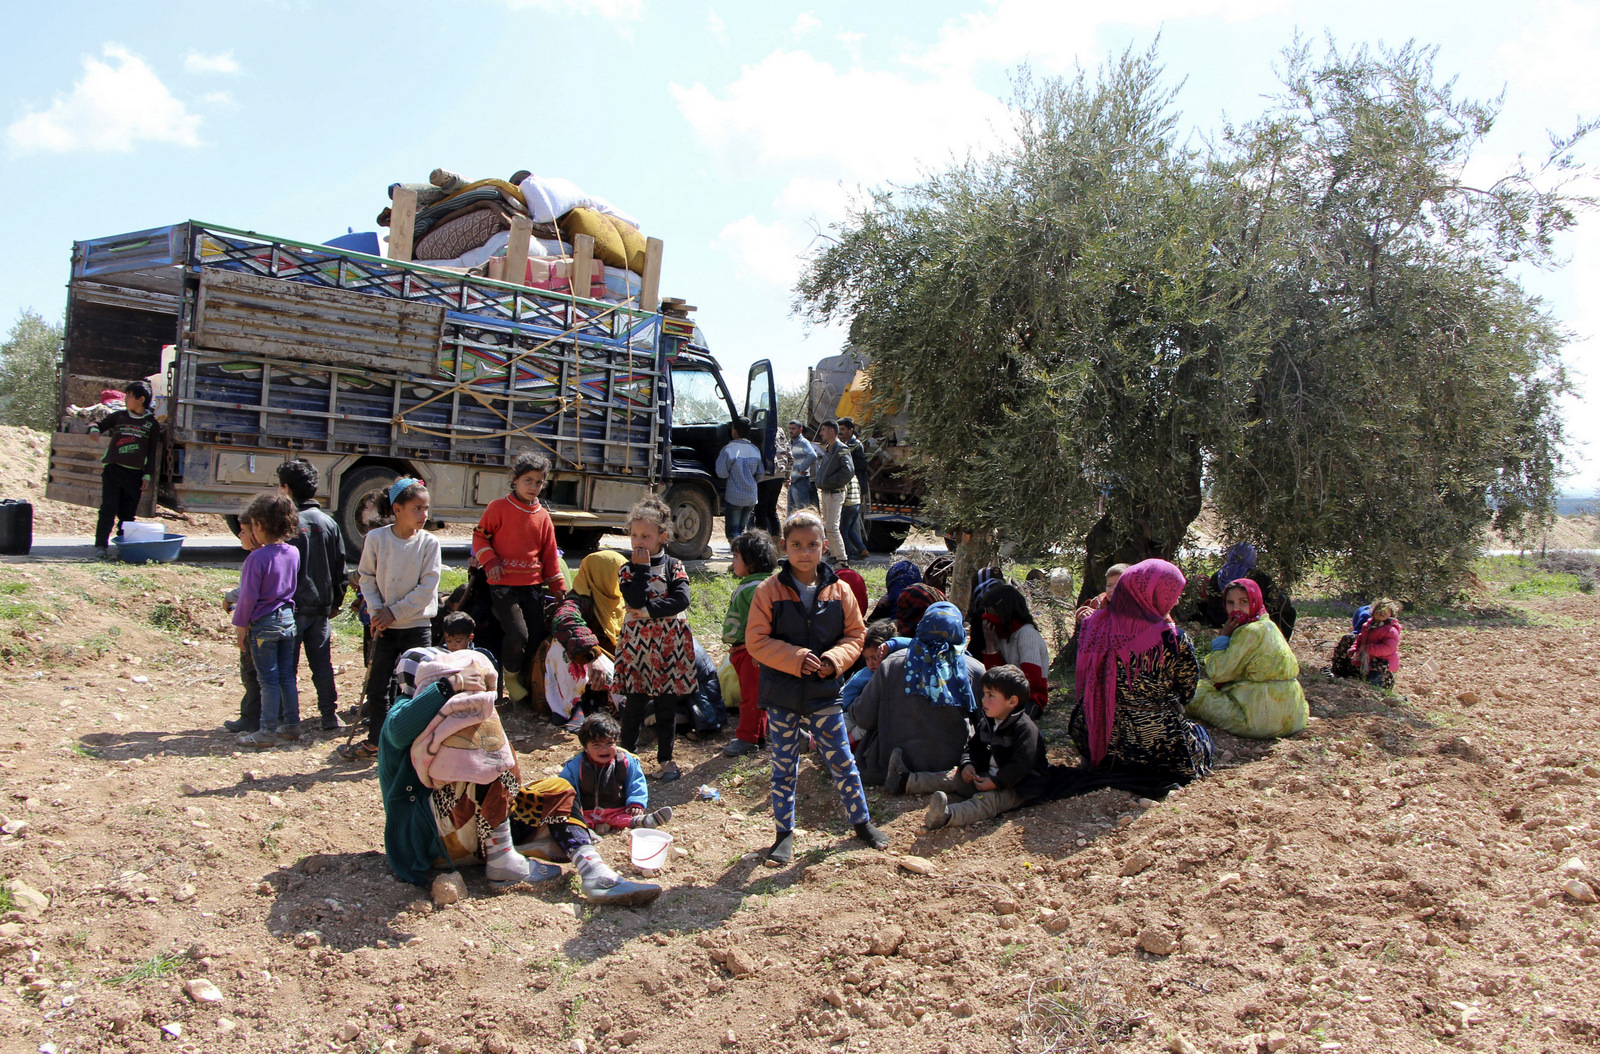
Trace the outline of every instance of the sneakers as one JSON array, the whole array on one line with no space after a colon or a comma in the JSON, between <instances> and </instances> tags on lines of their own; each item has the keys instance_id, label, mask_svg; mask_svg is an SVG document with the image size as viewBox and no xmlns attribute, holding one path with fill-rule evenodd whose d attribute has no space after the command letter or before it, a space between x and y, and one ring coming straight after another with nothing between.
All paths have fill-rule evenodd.
<instances>
[{"instance_id":1,"label":"sneakers","mask_svg":"<svg viewBox=\"0 0 1600 1054\"><path fill-rule=\"evenodd\" d=\"M332 732L342 730L348 726L335 713L322 716L320 730L326 732Z\"/></svg>"},{"instance_id":2,"label":"sneakers","mask_svg":"<svg viewBox=\"0 0 1600 1054\"><path fill-rule=\"evenodd\" d=\"M597 877L593 879L584 879L581 885L582 896L597 903L621 906L639 906L651 903L661 895L662 887L656 884L635 882L614 878Z\"/></svg>"},{"instance_id":3,"label":"sneakers","mask_svg":"<svg viewBox=\"0 0 1600 1054\"><path fill-rule=\"evenodd\" d=\"M930 831L937 830L947 825L950 819L949 810L948 795L943 791L933 793L930 799L925 816L925 828Z\"/></svg>"},{"instance_id":4,"label":"sneakers","mask_svg":"<svg viewBox=\"0 0 1600 1054\"><path fill-rule=\"evenodd\" d=\"M634 828L656 828L665 824L671 820L674 810L669 806L664 806L653 811L642 814L634 818L631 825Z\"/></svg>"},{"instance_id":5,"label":"sneakers","mask_svg":"<svg viewBox=\"0 0 1600 1054\"><path fill-rule=\"evenodd\" d=\"M896 748L892 753L888 762L886 775L883 785L885 790L892 795L901 795L905 794L910 771L904 763L902 748Z\"/></svg>"},{"instance_id":6,"label":"sneakers","mask_svg":"<svg viewBox=\"0 0 1600 1054\"><path fill-rule=\"evenodd\" d=\"M869 822L854 824L856 835L870 847L877 850L885 850L889 848L890 840L886 834Z\"/></svg>"},{"instance_id":7,"label":"sneakers","mask_svg":"<svg viewBox=\"0 0 1600 1054\"><path fill-rule=\"evenodd\" d=\"M377 746L364 740L358 742L342 744L336 750L337 755L345 761L362 762L373 760L379 755Z\"/></svg>"},{"instance_id":8,"label":"sneakers","mask_svg":"<svg viewBox=\"0 0 1600 1054\"><path fill-rule=\"evenodd\" d=\"M656 774L656 778L663 783L675 781L681 778L681 772L675 761L668 760L658 770Z\"/></svg>"},{"instance_id":9,"label":"sneakers","mask_svg":"<svg viewBox=\"0 0 1600 1054\"><path fill-rule=\"evenodd\" d=\"M279 745L280 740L277 732L264 729L259 729L255 731L239 736L236 741L239 746L258 750L274 748Z\"/></svg>"},{"instance_id":10,"label":"sneakers","mask_svg":"<svg viewBox=\"0 0 1600 1054\"><path fill-rule=\"evenodd\" d=\"M736 738L726 745L722 752L724 757L742 757L758 752L761 747L756 743Z\"/></svg>"}]
</instances>

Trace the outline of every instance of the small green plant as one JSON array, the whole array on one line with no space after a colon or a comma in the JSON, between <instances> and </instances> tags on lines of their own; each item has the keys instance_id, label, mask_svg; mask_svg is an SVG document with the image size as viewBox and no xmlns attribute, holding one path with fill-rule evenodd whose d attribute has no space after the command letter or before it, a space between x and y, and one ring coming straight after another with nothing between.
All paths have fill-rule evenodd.
<instances>
[{"instance_id":1,"label":"small green plant","mask_svg":"<svg viewBox=\"0 0 1600 1054\"><path fill-rule=\"evenodd\" d=\"M11 894L8 889L0 889L0 915L14 910L15 905Z\"/></svg>"},{"instance_id":2,"label":"small green plant","mask_svg":"<svg viewBox=\"0 0 1600 1054\"><path fill-rule=\"evenodd\" d=\"M188 625L188 620L185 613L181 609L169 602L161 602L154 607L150 616L151 623L159 628L174 632L186 629Z\"/></svg>"},{"instance_id":3,"label":"small green plant","mask_svg":"<svg viewBox=\"0 0 1600 1054\"><path fill-rule=\"evenodd\" d=\"M181 954L157 954L142 962L126 973L110 979L105 982L108 986L122 986L160 979L174 975L178 966L186 957Z\"/></svg>"},{"instance_id":4,"label":"small green plant","mask_svg":"<svg viewBox=\"0 0 1600 1054\"><path fill-rule=\"evenodd\" d=\"M99 759L104 756L101 751L95 748L79 742L71 745L69 749L72 753L80 757L95 759Z\"/></svg>"},{"instance_id":5,"label":"small green plant","mask_svg":"<svg viewBox=\"0 0 1600 1054\"><path fill-rule=\"evenodd\" d=\"M562 1034L562 1039L570 1039L576 1031L578 1017L586 1001L584 993L579 993L571 999L563 1019Z\"/></svg>"}]
</instances>

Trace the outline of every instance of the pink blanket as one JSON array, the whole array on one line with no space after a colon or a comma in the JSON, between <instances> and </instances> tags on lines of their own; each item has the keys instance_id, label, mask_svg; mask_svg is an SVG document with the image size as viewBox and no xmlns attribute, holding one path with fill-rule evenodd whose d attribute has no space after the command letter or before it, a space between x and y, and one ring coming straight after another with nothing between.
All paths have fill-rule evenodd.
<instances>
[{"instance_id":1,"label":"pink blanket","mask_svg":"<svg viewBox=\"0 0 1600 1054\"><path fill-rule=\"evenodd\" d=\"M411 745L411 760L423 784L431 789L454 782L488 784L515 767L515 756L495 710L495 695L490 692L468 692L455 694Z\"/></svg>"},{"instance_id":2,"label":"pink blanket","mask_svg":"<svg viewBox=\"0 0 1600 1054\"><path fill-rule=\"evenodd\" d=\"M484 653L469 649L448 653L434 660L422 663L417 668L414 680L413 694L419 694L435 681L447 678L452 689L459 692L469 692L494 691L496 687L496 674L493 664Z\"/></svg>"}]
</instances>

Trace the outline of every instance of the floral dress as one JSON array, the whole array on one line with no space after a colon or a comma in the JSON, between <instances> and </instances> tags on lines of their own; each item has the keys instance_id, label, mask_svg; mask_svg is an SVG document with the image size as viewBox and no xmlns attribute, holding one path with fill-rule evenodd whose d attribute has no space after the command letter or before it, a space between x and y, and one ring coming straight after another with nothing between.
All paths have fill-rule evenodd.
<instances>
[{"instance_id":1,"label":"floral dress","mask_svg":"<svg viewBox=\"0 0 1600 1054\"><path fill-rule=\"evenodd\" d=\"M693 635L687 618L688 576L681 562L663 553L653 558L649 567L628 563L618 571L622 592L629 608L650 612L643 619L629 611L619 637L616 670L617 689L624 693L655 697L690 695L696 691Z\"/></svg>"},{"instance_id":2,"label":"floral dress","mask_svg":"<svg viewBox=\"0 0 1600 1054\"><path fill-rule=\"evenodd\" d=\"M1164 772L1186 778L1203 777L1211 772L1214 750L1206 729L1185 717L1185 709L1193 697L1200 677L1198 661L1188 637L1179 630L1163 636L1162 644L1143 662L1135 663L1134 673L1119 662L1117 675L1115 709L1107 754L1101 766ZM1081 755L1089 757L1087 724L1081 701L1069 717L1069 734Z\"/></svg>"}]
</instances>

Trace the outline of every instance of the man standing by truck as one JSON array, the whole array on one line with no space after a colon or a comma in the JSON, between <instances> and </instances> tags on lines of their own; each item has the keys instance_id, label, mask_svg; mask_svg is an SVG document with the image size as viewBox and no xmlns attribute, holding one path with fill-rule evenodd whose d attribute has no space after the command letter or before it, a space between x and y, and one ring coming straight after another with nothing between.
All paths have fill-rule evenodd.
<instances>
[{"instance_id":1,"label":"man standing by truck","mask_svg":"<svg viewBox=\"0 0 1600 1054\"><path fill-rule=\"evenodd\" d=\"M864 517L870 505L868 457L861 441L855 436L855 421L846 415L838 420L839 442L850 451L854 479L847 489L841 514L841 535L848 550L849 559L857 560L868 558L869 552L865 539Z\"/></svg>"},{"instance_id":2,"label":"man standing by truck","mask_svg":"<svg viewBox=\"0 0 1600 1054\"><path fill-rule=\"evenodd\" d=\"M822 516L825 527L828 555L834 564L848 563L849 557L841 532L841 518L846 492L855 477L850 451L838 439L838 424L830 419L819 426L818 433L820 446L816 472L816 485L820 495Z\"/></svg>"},{"instance_id":3,"label":"man standing by truck","mask_svg":"<svg viewBox=\"0 0 1600 1054\"><path fill-rule=\"evenodd\" d=\"M799 509L819 506L813 475L817 459L817 451L811 442L804 436L802 422L792 419L788 424L789 448L791 461L787 510L791 515Z\"/></svg>"},{"instance_id":4,"label":"man standing by truck","mask_svg":"<svg viewBox=\"0 0 1600 1054\"><path fill-rule=\"evenodd\" d=\"M103 459L102 492L95 537L95 553L102 558L107 557L109 541L114 522L120 534L121 525L135 520L143 493L152 486L162 429L149 409L150 389L142 380L129 384L124 394L125 409L112 412L90 428L90 433L107 435L109 440Z\"/></svg>"}]
</instances>

